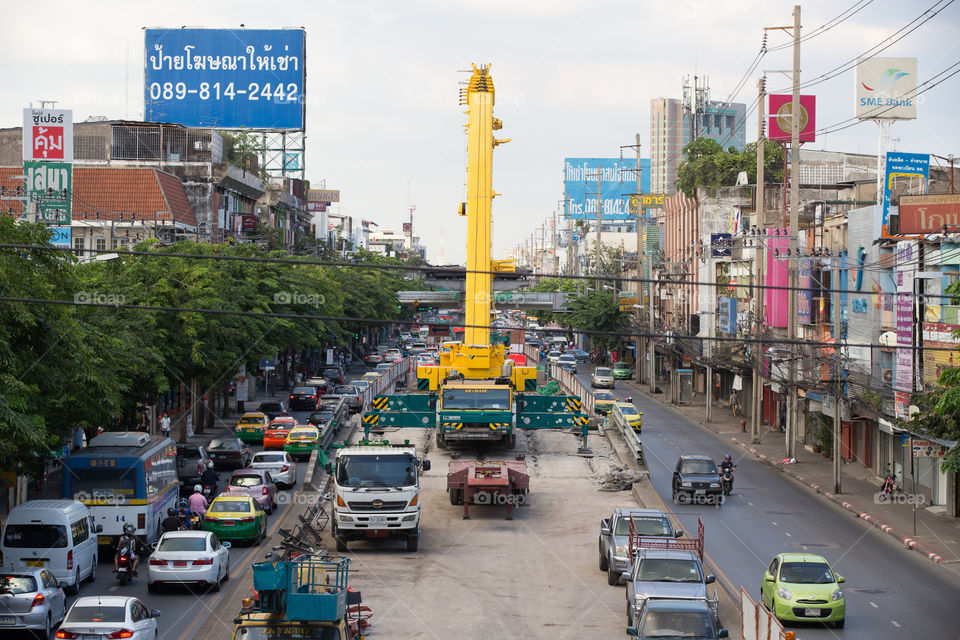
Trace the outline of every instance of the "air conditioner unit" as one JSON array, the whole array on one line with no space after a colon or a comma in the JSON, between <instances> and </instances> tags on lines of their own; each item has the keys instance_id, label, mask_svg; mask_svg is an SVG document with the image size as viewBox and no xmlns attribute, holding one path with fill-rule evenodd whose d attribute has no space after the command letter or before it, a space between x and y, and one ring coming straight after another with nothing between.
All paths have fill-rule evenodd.
<instances>
[{"instance_id":1,"label":"air conditioner unit","mask_svg":"<svg viewBox=\"0 0 960 640\"><path fill-rule=\"evenodd\" d=\"M881 377L884 384L892 384L893 380L893 369L881 369Z\"/></svg>"}]
</instances>

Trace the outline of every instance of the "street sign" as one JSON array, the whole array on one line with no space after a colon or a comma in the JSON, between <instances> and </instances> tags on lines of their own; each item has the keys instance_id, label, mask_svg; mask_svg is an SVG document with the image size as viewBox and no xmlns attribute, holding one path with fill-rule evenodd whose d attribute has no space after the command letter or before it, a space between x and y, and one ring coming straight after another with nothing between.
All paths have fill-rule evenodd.
<instances>
[{"instance_id":1,"label":"street sign","mask_svg":"<svg viewBox=\"0 0 960 640\"><path fill-rule=\"evenodd\" d=\"M245 367L241 367L236 378L236 402L245 402L249 400L248 385L248 379L245 371Z\"/></svg>"}]
</instances>

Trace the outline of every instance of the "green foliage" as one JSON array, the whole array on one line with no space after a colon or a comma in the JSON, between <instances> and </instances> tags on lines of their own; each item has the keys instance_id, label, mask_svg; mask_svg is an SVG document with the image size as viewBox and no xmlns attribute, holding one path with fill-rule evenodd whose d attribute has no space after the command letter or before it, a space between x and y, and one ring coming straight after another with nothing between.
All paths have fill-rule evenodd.
<instances>
[{"instance_id":1,"label":"green foliage","mask_svg":"<svg viewBox=\"0 0 960 640\"><path fill-rule=\"evenodd\" d=\"M960 369L952 368L941 373L937 386L933 390L911 396L911 403L920 409L908 420L898 420L899 425L915 433L953 441L960 442ZM960 445L953 445L941 463L942 471L960 472Z\"/></svg>"},{"instance_id":2,"label":"green foliage","mask_svg":"<svg viewBox=\"0 0 960 640\"><path fill-rule=\"evenodd\" d=\"M576 280L555 278L553 279L542 279L535 284L527 288L527 291L534 292L567 292L572 293L577 291L577 284Z\"/></svg>"},{"instance_id":3,"label":"green foliage","mask_svg":"<svg viewBox=\"0 0 960 640\"><path fill-rule=\"evenodd\" d=\"M749 183L755 184L757 177L757 143L748 144L741 153L732 146L725 152L717 142L709 138L699 138L684 146L685 159L678 167L677 189L689 197L695 197L696 189L703 187L735 186L739 172L747 171ZM782 182L784 155L782 147L775 142L766 141L764 150L765 184Z\"/></svg>"},{"instance_id":4,"label":"green foliage","mask_svg":"<svg viewBox=\"0 0 960 640\"><path fill-rule=\"evenodd\" d=\"M354 256L356 267L330 268L318 265L257 262L261 256L296 261L284 251L268 251L254 244L216 245L186 241L164 248L148 240L136 249L154 255L131 255L121 251L116 259L77 264L70 253L35 250L0 250L0 296L31 300L59 300L68 304L5 301L0 316L0 469L15 468L24 451L45 451L60 444L72 429L114 425L116 418L133 418L138 403L154 403L158 394L196 381L202 392L231 380L241 366L286 351L346 342L354 331L370 324L336 319L345 316L387 320L399 317L395 292L416 286L399 271L362 268L365 263L397 262L365 251ZM44 224L19 224L8 216L0 216L0 242L27 245L47 245L50 235ZM114 306L74 305L70 302L105 302ZM124 305L165 309L126 309ZM191 309L213 310L222 313L200 313ZM188 257L162 256L165 252Z\"/></svg>"},{"instance_id":5,"label":"green foliage","mask_svg":"<svg viewBox=\"0 0 960 640\"><path fill-rule=\"evenodd\" d=\"M565 317L567 326L580 331L590 331L611 332L613 335L592 335L591 340L599 349L615 349L622 345L623 338L616 334L625 330L629 326L631 319L631 313L619 311L619 303L612 291L606 290L594 291L573 300L569 305L570 311Z\"/></svg>"}]
</instances>

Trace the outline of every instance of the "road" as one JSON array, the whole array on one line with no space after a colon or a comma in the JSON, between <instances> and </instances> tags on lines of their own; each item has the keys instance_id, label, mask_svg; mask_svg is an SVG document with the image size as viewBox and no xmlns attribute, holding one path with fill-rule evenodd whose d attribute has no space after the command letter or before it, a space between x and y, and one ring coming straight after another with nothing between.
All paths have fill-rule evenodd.
<instances>
[{"instance_id":1,"label":"road","mask_svg":"<svg viewBox=\"0 0 960 640\"><path fill-rule=\"evenodd\" d=\"M807 550L824 556L846 580L843 590L847 601L846 627L842 630L826 629L819 625L809 624L787 626L805 640L816 638L895 638L958 639L956 603L960 598L960 583L952 574L899 547L890 538L768 466L731 448L728 441L688 419L684 414L641 393L632 383L619 382L616 394L623 396L630 394L644 415L642 440L652 483L662 499L670 505L672 472L680 453L704 453L719 461L726 452L732 454L737 465L734 493L722 507L683 505L673 507L683 523L690 523L698 512L704 519L707 556L722 574L718 578L728 587L739 588L742 584L754 598L758 599L761 576L775 554ZM579 380L589 388L589 373L578 373ZM588 365L580 365L580 372L589 371Z\"/></svg>"}]
</instances>

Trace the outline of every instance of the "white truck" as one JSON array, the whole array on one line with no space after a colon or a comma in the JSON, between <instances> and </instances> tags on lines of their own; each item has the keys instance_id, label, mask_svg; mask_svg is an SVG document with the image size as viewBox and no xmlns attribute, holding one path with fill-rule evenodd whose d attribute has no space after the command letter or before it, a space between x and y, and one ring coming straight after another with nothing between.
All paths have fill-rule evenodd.
<instances>
[{"instance_id":1,"label":"white truck","mask_svg":"<svg viewBox=\"0 0 960 640\"><path fill-rule=\"evenodd\" d=\"M385 441L372 441L339 449L335 461L332 501L332 531L338 551L347 551L349 541L404 538L407 552L418 551L420 531L420 495L419 472L430 470L430 461L418 458L414 444L392 444Z\"/></svg>"}]
</instances>

